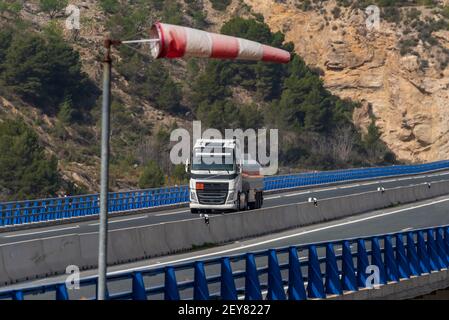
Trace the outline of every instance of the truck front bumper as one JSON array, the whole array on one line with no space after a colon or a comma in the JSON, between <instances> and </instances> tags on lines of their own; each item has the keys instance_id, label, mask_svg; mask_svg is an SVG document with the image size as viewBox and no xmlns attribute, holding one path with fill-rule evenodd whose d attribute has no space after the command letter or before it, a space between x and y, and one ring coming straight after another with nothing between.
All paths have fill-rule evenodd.
<instances>
[{"instance_id":1,"label":"truck front bumper","mask_svg":"<svg viewBox=\"0 0 449 320\"><path fill-rule=\"evenodd\" d=\"M190 206L191 209L206 210L233 210L237 208L237 204L235 203L228 203L220 205L205 205L197 203L192 203L191 201Z\"/></svg>"}]
</instances>

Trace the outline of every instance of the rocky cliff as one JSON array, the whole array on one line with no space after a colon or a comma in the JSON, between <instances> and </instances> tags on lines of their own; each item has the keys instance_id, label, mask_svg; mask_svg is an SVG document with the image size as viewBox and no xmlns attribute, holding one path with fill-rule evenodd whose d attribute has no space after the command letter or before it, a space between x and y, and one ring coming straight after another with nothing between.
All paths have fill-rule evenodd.
<instances>
[{"instance_id":1,"label":"rocky cliff","mask_svg":"<svg viewBox=\"0 0 449 320\"><path fill-rule=\"evenodd\" d=\"M400 9L405 22L389 22L380 15L380 28L369 30L366 25L366 16L363 8L351 7L335 9L337 5L336 1L327 1L318 8L305 10L296 2L268 0L244 0L256 12L262 14L272 29L283 31L286 35L286 40L294 42L296 51L310 65L322 70L322 77L326 87L338 96L357 100L362 103L362 107L355 110L353 117L356 124L365 131L373 116L382 133L381 137L400 160L416 162L431 161L449 158L449 144L448 131L449 115L447 111L449 99L449 69L447 65L447 49L449 49L449 31L430 29L431 45L420 37L419 30L413 28L413 24L436 23L443 19L434 8L417 7ZM413 43L413 50L405 45Z\"/></svg>"}]
</instances>

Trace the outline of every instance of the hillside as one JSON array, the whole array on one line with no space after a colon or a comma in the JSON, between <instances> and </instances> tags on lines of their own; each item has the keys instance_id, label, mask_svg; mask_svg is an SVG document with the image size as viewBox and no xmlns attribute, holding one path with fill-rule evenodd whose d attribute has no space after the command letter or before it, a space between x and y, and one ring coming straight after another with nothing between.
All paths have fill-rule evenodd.
<instances>
[{"instance_id":1,"label":"hillside","mask_svg":"<svg viewBox=\"0 0 449 320\"><path fill-rule=\"evenodd\" d=\"M447 107L449 99L449 9L447 1L374 1L381 5L380 28L371 31L366 28L364 9L369 5L363 1L272 1L244 0L255 11L263 15L272 29L284 32L287 40L295 43L295 49L308 65L322 70L322 78L326 88L340 97L353 99L362 102L362 108L354 110L354 117L355 124L365 130L373 115L381 132L381 138L401 161L421 162L441 160L449 158L448 118Z\"/></svg>"},{"instance_id":2,"label":"hillside","mask_svg":"<svg viewBox=\"0 0 449 320\"><path fill-rule=\"evenodd\" d=\"M303 50L292 31L297 22L291 24L290 29L280 25L273 13L286 14L285 20L296 18L299 9L270 1L160 0L128 2L112 0L92 1L69 1L81 10L80 30L66 30L64 10L68 1L4 1L0 7L0 123L0 149L5 151L0 157L0 200L45 196L63 193L73 194L98 191L100 98L102 41L105 31L120 39L144 38L153 21L159 20L248 38L299 53L290 64L285 66L258 63L197 60L152 61L144 48L123 46L114 51L111 151L111 188L115 190L185 183L182 167L169 163L169 134L176 126L191 129L191 120L203 120L203 127L226 128L280 128L280 158L281 172L377 165L394 162L395 157L378 137L386 137L384 124L366 111L366 96L348 94L329 85L329 72L312 60L313 50ZM36 141L42 147L30 152ZM354 114L364 121L353 123ZM33 177L30 168L40 168ZM379 116L374 103L373 114ZM401 156L405 160L416 160ZM378 131L375 123L383 130Z\"/></svg>"}]
</instances>

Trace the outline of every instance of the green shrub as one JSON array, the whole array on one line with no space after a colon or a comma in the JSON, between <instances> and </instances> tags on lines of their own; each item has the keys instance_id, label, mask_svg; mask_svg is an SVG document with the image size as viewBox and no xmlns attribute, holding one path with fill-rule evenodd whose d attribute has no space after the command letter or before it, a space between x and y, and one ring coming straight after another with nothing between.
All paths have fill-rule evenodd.
<instances>
[{"instance_id":1,"label":"green shrub","mask_svg":"<svg viewBox=\"0 0 449 320\"><path fill-rule=\"evenodd\" d=\"M0 14L5 13L12 16L15 19L17 19L19 14L22 9L23 5L23 1L17 0L2 0L4 1L0 1Z\"/></svg>"},{"instance_id":2,"label":"green shrub","mask_svg":"<svg viewBox=\"0 0 449 320\"><path fill-rule=\"evenodd\" d=\"M149 161L145 167L143 172L139 180L139 187L142 188L151 188L160 187L164 184L165 178L164 180L164 175L161 169L157 164L155 161Z\"/></svg>"},{"instance_id":3,"label":"green shrub","mask_svg":"<svg viewBox=\"0 0 449 320\"><path fill-rule=\"evenodd\" d=\"M161 11L163 8L165 0L151 0L149 1L148 1L151 5L154 10Z\"/></svg>"},{"instance_id":4,"label":"green shrub","mask_svg":"<svg viewBox=\"0 0 449 320\"><path fill-rule=\"evenodd\" d=\"M70 124L74 119L75 113L73 109L72 101L70 98L66 98L59 108L58 117L58 118L62 123L66 124Z\"/></svg>"},{"instance_id":5,"label":"green shrub","mask_svg":"<svg viewBox=\"0 0 449 320\"><path fill-rule=\"evenodd\" d=\"M313 8L311 0L302 0L298 3L296 3L296 7L301 10L306 11L308 11L312 9Z\"/></svg>"},{"instance_id":6,"label":"green shrub","mask_svg":"<svg viewBox=\"0 0 449 320\"><path fill-rule=\"evenodd\" d=\"M334 19L338 19L340 17L341 13L341 8L337 6L333 8L331 12L333 15Z\"/></svg>"},{"instance_id":7,"label":"green shrub","mask_svg":"<svg viewBox=\"0 0 449 320\"><path fill-rule=\"evenodd\" d=\"M449 19L449 6L444 6L441 11L441 13L443 16L444 17L448 19Z\"/></svg>"},{"instance_id":8,"label":"green shrub","mask_svg":"<svg viewBox=\"0 0 449 320\"><path fill-rule=\"evenodd\" d=\"M111 14L116 13L118 12L120 8L120 4L118 0L100 0L100 5L102 9L105 13L109 13Z\"/></svg>"},{"instance_id":9,"label":"green shrub","mask_svg":"<svg viewBox=\"0 0 449 320\"><path fill-rule=\"evenodd\" d=\"M174 167L172 174L172 178L179 184L184 184L188 182L188 175L185 171L185 168L183 164L179 164Z\"/></svg>"},{"instance_id":10,"label":"green shrub","mask_svg":"<svg viewBox=\"0 0 449 320\"><path fill-rule=\"evenodd\" d=\"M222 11L226 10L227 7L231 4L232 0L210 0L211 3L213 8L216 10Z\"/></svg>"},{"instance_id":11,"label":"green shrub","mask_svg":"<svg viewBox=\"0 0 449 320\"><path fill-rule=\"evenodd\" d=\"M400 54L403 56L408 54L413 53L413 48L415 48L419 42L418 39L403 39L399 41Z\"/></svg>"},{"instance_id":12,"label":"green shrub","mask_svg":"<svg viewBox=\"0 0 449 320\"><path fill-rule=\"evenodd\" d=\"M177 25L183 24L183 19L182 8L179 3L175 0L166 0L164 3L162 14L164 22Z\"/></svg>"},{"instance_id":13,"label":"green shrub","mask_svg":"<svg viewBox=\"0 0 449 320\"><path fill-rule=\"evenodd\" d=\"M46 13L51 17L49 18L54 18L56 14L60 13L62 10L66 8L68 4L68 0L39 0L39 5L41 10Z\"/></svg>"},{"instance_id":14,"label":"green shrub","mask_svg":"<svg viewBox=\"0 0 449 320\"><path fill-rule=\"evenodd\" d=\"M398 8L391 6L386 6L386 7L382 9L382 18L389 22L394 23L400 23L402 19L402 15L400 10Z\"/></svg>"},{"instance_id":15,"label":"green shrub","mask_svg":"<svg viewBox=\"0 0 449 320\"><path fill-rule=\"evenodd\" d=\"M40 146L37 136L34 131L30 128L21 120L6 120L0 123L0 185L6 188L10 192L5 198L18 200L20 199L53 196L57 190L59 185L59 177L57 169L57 160L53 157L49 158L45 155L43 147Z\"/></svg>"}]
</instances>

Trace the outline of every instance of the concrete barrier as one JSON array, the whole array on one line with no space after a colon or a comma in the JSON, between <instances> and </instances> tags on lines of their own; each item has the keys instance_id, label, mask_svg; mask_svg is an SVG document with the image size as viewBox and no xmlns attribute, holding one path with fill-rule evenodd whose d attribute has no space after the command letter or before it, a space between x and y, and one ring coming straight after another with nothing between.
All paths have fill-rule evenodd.
<instances>
[{"instance_id":1,"label":"concrete barrier","mask_svg":"<svg viewBox=\"0 0 449 320\"><path fill-rule=\"evenodd\" d=\"M36 277L42 277L49 276L51 268L46 263L46 258L42 244L42 240L33 241L21 242L9 245L4 245L0 247L1 254L3 261L5 272L0 275L2 283L13 283L19 281L24 281L32 279Z\"/></svg>"},{"instance_id":2,"label":"concrete barrier","mask_svg":"<svg viewBox=\"0 0 449 320\"><path fill-rule=\"evenodd\" d=\"M44 254L44 258L45 262L44 266L48 266L48 270L50 274L58 274L61 270L65 270L68 265L77 265L81 259L81 251L79 239L79 235L67 235L67 236L44 239L42 242L42 247Z\"/></svg>"},{"instance_id":3,"label":"concrete barrier","mask_svg":"<svg viewBox=\"0 0 449 320\"><path fill-rule=\"evenodd\" d=\"M449 194L449 181L434 182L430 188L425 184L387 189L383 192L374 191L326 199L318 199L318 205L307 202L222 215L211 215L208 226L203 219L194 219L162 223L143 227L114 230L109 233L108 256L109 265L116 264L189 250L211 244L220 244L263 235L349 216L402 204ZM65 272L66 265L77 264L83 270L97 267L98 251L98 233L88 233L77 235L55 237L4 245L0 245L0 283L8 283Z\"/></svg>"},{"instance_id":4,"label":"concrete barrier","mask_svg":"<svg viewBox=\"0 0 449 320\"><path fill-rule=\"evenodd\" d=\"M143 250L143 255L146 257L150 256L150 254L153 250L161 253L161 255L167 254L172 251L167 240L171 236L166 233L165 224L159 224L152 227L151 233L147 232L145 227L140 227L136 229L139 234ZM160 239L160 241L154 242L154 238Z\"/></svg>"},{"instance_id":5,"label":"concrete barrier","mask_svg":"<svg viewBox=\"0 0 449 320\"><path fill-rule=\"evenodd\" d=\"M113 264L117 264L130 262L138 260L141 260L145 258L145 251L143 245L145 244L142 240L141 233L137 228L131 228L133 229L118 230L117 234L111 237L108 242L108 258Z\"/></svg>"},{"instance_id":6,"label":"concrete barrier","mask_svg":"<svg viewBox=\"0 0 449 320\"><path fill-rule=\"evenodd\" d=\"M81 254L80 264L77 265L83 270L97 267L98 261L98 233L87 233L79 235L80 248ZM110 256L108 254L108 263L112 263ZM108 250L110 245L108 244Z\"/></svg>"},{"instance_id":7,"label":"concrete barrier","mask_svg":"<svg viewBox=\"0 0 449 320\"><path fill-rule=\"evenodd\" d=\"M11 282L11 280L8 275L6 270L5 263L5 259L2 255L3 253L1 249L0 251L0 286L6 285Z\"/></svg>"}]
</instances>

